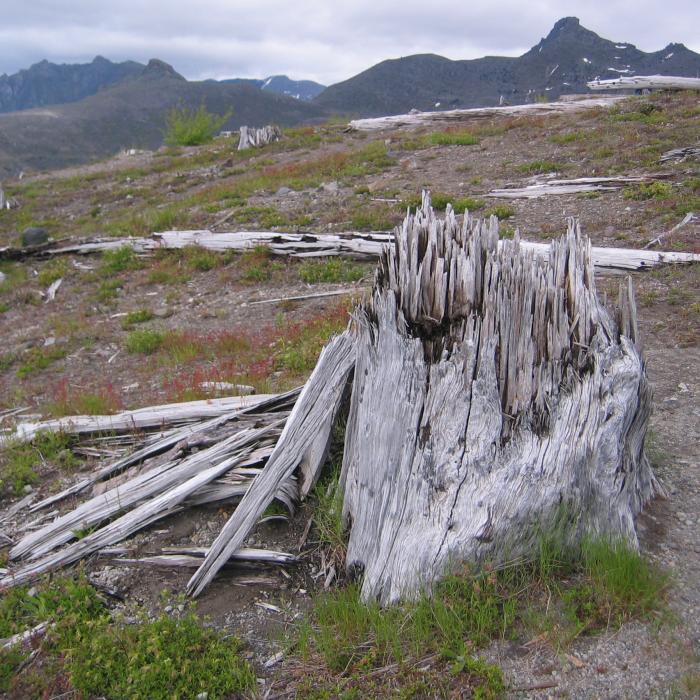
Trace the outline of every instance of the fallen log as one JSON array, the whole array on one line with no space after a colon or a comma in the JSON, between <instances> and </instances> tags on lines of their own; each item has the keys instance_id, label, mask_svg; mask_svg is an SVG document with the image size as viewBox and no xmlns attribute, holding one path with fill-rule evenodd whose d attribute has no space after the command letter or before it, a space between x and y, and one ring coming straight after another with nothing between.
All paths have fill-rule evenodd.
<instances>
[{"instance_id":1,"label":"fallen log","mask_svg":"<svg viewBox=\"0 0 700 700\"><path fill-rule=\"evenodd\" d=\"M587 82L588 89L599 91L671 89L678 90L700 90L700 78L695 78L676 76L649 75L651 76L626 76L612 79L602 80L595 80Z\"/></svg>"},{"instance_id":2,"label":"fallen log","mask_svg":"<svg viewBox=\"0 0 700 700\"><path fill-rule=\"evenodd\" d=\"M226 397L154 406L101 416L72 416L32 423L30 422L20 423L12 433L0 434L0 449L6 441L31 441L39 432L46 431L60 432L69 435L129 432L151 428L161 428L167 425L180 425L211 417L219 417L230 412L251 408L278 396L261 394L255 395Z\"/></svg>"},{"instance_id":3,"label":"fallen log","mask_svg":"<svg viewBox=\"0 0 700 700\"><path fill-rule=\"evenodd\" d=\"M250 148L259 148L281 139L282 133L279 127L274 125L268 125L260 128L241 126L239 139L238 150L244 150Z\"/></svg>"},{"instance_id":4,"label":"fallen log","mask_svg":"<svg viewBox=\"0 0 700 700\"><path fill-rule=\"evenodd\" d=\"M492 107L423 112L418 111L406 114L354 120L349 123L349 130L370 131L389 129L412 128L423 126L437 126L477 118L489 118L495 116L515 117L541 114L568 113L591 109L612 107L621 97L608 97L607 98L587 99L571 102L565 101L546 103L535 103L512 106L508 105Z\"/></svg>"},{"instance_id":5,"label":"fallen log","mask_svg":"<svg viewBox=\"0 0 700 700\"><path fill-rule=\"evenodd\" d=\"M511 199L525 198L529 199L552 195L560 195L575 194L584 192L607 191L613 191L631 184L637 184L670 177L666 174L649 174L651 175L608 177L594 177L565 180L557 179L550 179L544 182L539 182L523 187L515 187L495 189L482 196Z\"/></svg>"},{"instance_id":6,"label":"fallen log","mask_svg":"<svg viewBox=\"0 0 700 700\"><path fill-rule=\"evenodd\" d=\"M273 255L283 255L301 259L322 257L343 256L361 260L377 260L384 246L393 242L394 238L393 232L351 232L332 234L294 233L257 231L228 232L216 233L206 230L156 232L151 239L113 239L104 242L107 250L133 245L138 253L145 254L161 248L179 249L194 245L217 252L231 250L243 252L264 245ZM646 269L668 264L685 264L700 261L700 255L691 253L641 251L633 249L593 247L592 254L596 272L601 273ZM101 252L103 242L94 241L87 244L65 245L55 248L43 246L40 255L81 254ZM521 240L521 246L546 255L550 245ZM15 248L13 254L20 254Z\"/></svg>"}]
</instances>

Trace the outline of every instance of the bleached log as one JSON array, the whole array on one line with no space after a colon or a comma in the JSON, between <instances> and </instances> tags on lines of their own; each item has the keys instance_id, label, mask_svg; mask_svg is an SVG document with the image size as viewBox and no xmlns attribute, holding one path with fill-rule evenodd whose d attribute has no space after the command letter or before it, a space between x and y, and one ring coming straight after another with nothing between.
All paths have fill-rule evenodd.
<instances>
[{"instance_id":1,"label":"bleached log","mask_svg":"<svg viewBox=\"0 0 700 700\"><path fill-rule=\"evenodd\" d=\"M650 76L627 76L605 80L595 80L587 82L588 88L595 91L630 90L676 89L679 90L700 90L700 78L695 78L676 76L648 75Z\"/></svg>"},{"instance_id":2,"label":"bleached log","mask_svg":"<svg viewBox=\"0 0 700 700\"><path fill-rule=\"evenodd\" d=\"M565 180L561 179L553 179L518 188L503 188L492 190L482 196L511 199L526 198L530 199L551 195L563 195L597 191L613 191L628 185L642 183L669 177L665 174L656 174L652 175L607 177L594 177Z\"/></svg>"},{"instance_id":3,"label":"bleached log","mask_svg":"<svg viewBox=\"0 0 700 700\"><path fill-rule=\"evenodd\" d=\"M607 536L637 545L634 517L659 487L642 450L652 397L636 342L634 302L630 287L623 285L617 323L596 297L590 246L572 221L567 236L551 244L547 260L523 248L517 239L497 245L498 221L458 223L451 210L442 221L427 207L405 220L401 234L381 260L372 299L356 315L358 330L356 361L341 480L345 495L343 514L350 529L346 564L349 571L362 574L362 598L386 603L415 596L462 561L497 564L533 553L541 536L558 527L572 545L587 536Z\"/></svg>"},{"instance_id":4,"label":"bleached log","mask_svg":"<svg viewBox=\"0 0 700 700\"><path fill-rule=\"evenodd\" d=\"M373 118L367 118L350 121L349 129L363 131L371 131L388 129L411 128L422 126L437 126L477 118L488 118L496 116L524 116L541 114L568 113L597 108L605 108L613 106L622 97L606 97L608 98L588 99L573 102L565 101L546 103L535 103L511 106L507 105L494 107L447 110L443 111L421 112Z\"/></svg>"},{"instance_id":5,"label":"bleached log","mask_svg":"<svg viewBox=\"0 0 700 700\"><path fill-rule=\"evenodd\" d=\"M258 148L281 139L282 135L280 128L274 125L269 125L259 128L244 126L240 126L240 135L239 139L238 150L244 150L250 148Z\"/></svg>"},{"instance_id":6,"label":"bleached log","mask_svg":"<svg viewBox=\"0 0 700 700\"><path fill-rule=\"evenodd\" d=\"M236 250L242 252L263 245L273 254L301 258L344 256L362 260L377 260L384 246L393 242L393 232L354 232L327 234L266 232L262 231L214 233L208 230L189 231L171 231L152 234L154 239L112 239L109 243L110 248L118 248L138 241L138 252L146 252L161 248L177 249L192 245L198 245L208 250L217 251ZM592 251L597 272L604 273L610 271L645 269L667 264L682 264L700 261L700 255L688 253L639 251L632 249L613 249L594 247ZM43 250L44 255L98 251L101 244L93 243L90 251L84 249L86 245ZM540 251L547 251L549 246L531 242L521 241L521 246Z\"/></svg>"},{"instance_id":7,"label":"bleached log","mask_svg":"<svg viewBox=\"0 0 700 700\"><path fill-rule=\"evenodd\" d=\"M340 404L347 381L354 364L354 341L349 330L334 339L325 347L311 376L304 387L287 422L263 473L256 479L212 545L203 563L188 582L188 592L196 596L200 594L234 552L238 550L281 485L289 479L300 462L307 458L307 474L317 474L324 461L331 428Z\"/></svg>"},{"instance_id":8,"label":"bleached log","mask_svg":"<svg viewBox=\"0 0 700 700\"><path fill-rule=\"evenodd\" d=\"M274 399L277 395L259 394L258 395L226 397L152 406L103 416L73 416L32 423L28 422L18 424L14 433L4 436L0 433L0 448L4 441L31 441L39 432L46 431L59 432L69 435L75 435L99 433L127 432L171 425L179 425L211 417L219 417L227 413L253 407L270 399Z\"/></svg>"}]
</instances>

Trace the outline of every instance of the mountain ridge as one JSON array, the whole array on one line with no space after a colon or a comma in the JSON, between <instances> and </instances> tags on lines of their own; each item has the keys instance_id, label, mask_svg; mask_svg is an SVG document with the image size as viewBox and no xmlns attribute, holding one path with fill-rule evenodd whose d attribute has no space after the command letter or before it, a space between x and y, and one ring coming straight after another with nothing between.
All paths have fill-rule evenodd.
<instances>
[{"instance_id":1,"label":"mountain ridge","mask_svg":"<svg viewBox=\"0 0 700 700\"><path fill-rule=\"evenodd\" d=\"M525 53L517 57L489 56L475 59L453 60L434 54L420 54L383 61L346 80L329 87L313 101L331 111L356 116L379 116L407 112L411 109L462 108L497 105L503 100L514 105L542 99L553 100L566 93L588 92L586 84L589 80L635 74L700 75L700 55L689 50L683 44L671 43L659 51L645 53L629 42L613 42L584 27L576 17L564 17L557 21L547 35Z\"/></svg>"}]
</instances>

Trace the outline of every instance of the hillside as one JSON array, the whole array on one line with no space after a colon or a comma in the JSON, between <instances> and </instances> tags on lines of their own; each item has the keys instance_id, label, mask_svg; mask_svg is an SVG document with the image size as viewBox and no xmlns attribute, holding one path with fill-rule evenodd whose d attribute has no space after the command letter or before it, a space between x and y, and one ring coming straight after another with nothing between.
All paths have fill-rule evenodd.
<instances>
[{"instance_id":1,"label":"hillside","mask_svg":"<svg viewBox=\"0 0 700 700\"><path fill-rule=\"evenodd\" d=\"M699 684L696 642L700 637L700 550L697 538L700 508L700 267L696 264L633 272L639 326L654 406L644 448L669 497L650 501L636 523L641 552L600 547L580 559L544 536L535 562L516 559L497 571L487 561L481 574L464 565L428 598L387 610L357 601L357 571L344 571L345 537L338 501L344 427L336 429L319 487L291 514L275 503L244 545L293 553L299 560L279 567L231 562L191 608L180 596L192 572L183 553L209 548L238 503L231 498L204 505L188 503L75 567L0 594L0 620L5 638L48 621L51 633L4 653L0 677L0 697L164 697L181 696L299 698L502 698L506 700L649 698L695 698ZM700 106L696 93L657 93L578 113L463 118L459 123L367 134L334 122L284 129L283 139L259 150L238 152L234 141L222 138L201 147L163 148L2 183L21 207L0 212L0 246L14 244L27 226L42 226L55 238L143 236L166 230L360 232L390 230L429 187L436 207L501 218L501 237L548 243L566 231L566 217L575 216L595 246L638 248L700 209L700 161L660 161L665 151L700 142ZM262 393L280 393L304 384L328 338L348 327L352 305L372 283L375 265L347 258L293 259L260 246L241 253L190 247L141 256L124 246L102 254L0 260L0 429L19 421L85 414L107 414L159 404L227 396L243 383ZM142 432L132 429L116 443L107 432L79 445L64 433L41 433L34 444L12 442L0 452L0 555L5 563L11 544L89 496L104 495L103 485L33 513L26 507L83 481L130 449ZM614 189L507 201L489 196L494 188L530 185L556 171L562 178L655 174L651 182ZM166 452L115 476L117 484L185 455L206 455L208 435L184 438ZM694 221L664 237L660 250L700 252L700 222ZM600 298L615 299L623 277L594 275ZM241 425L258 429L259 414L219 426L218 440ZM175 546L185 564L151 560ZM73 531L77 543L95 534L89 523ZM619 421L619 406L605 405L605 420ZM174 86L183 81L172 73L152 84ZM41 296L61 278L54 300ZM397 400L396 387L387 385L387 401Z\"/></svg>"},{"instance_id":2,"label":"hillside","mask_svg":"<svg viewBox=\"0 0 700 700\"><path fill-rule=\"evenodd\" d=\"M94 94L102 89L116 84L127 78L139 75L145 69L142 64L132 61L114 63L98 55L90 64L64 64L58 65L44 60L14 74L0 76L0 112L10 112L77 101Z\"/></svg>"},{"instance_id":3,"label":"hillside","mask_svg":"<svg viewBox=\"0 0 700 700\"><path fill-rule=\"evenodd\" d=\"M648 74L676 75L696 77L700 72L700 56L680 44L670 44L660 51L648 53L639 50L633 44L610 41L581 26L577 18L567 17L558 21L546 37L521 57L487 57L471 60L451 60L435 55L416 55L382 62L347 80L329 87L315 99L315 103L327 109L345 114L375 116L408 112L412 108L423 110L497 105L502 98L510 104L520 104L541 99L552 101L564 94L589 92L585 82L597 78L613 78L621 75Z\"/></svg>"},{"instance_id":4,"label":"hillside","mask_svg":"<svg viewBox=\"0 0 700 700\"><path fill-rule=\"evenodd\" d=\"M189 82L162 61L152 60L140 74L78 102L0 115L0 177L15 174L22 170L40 170L79 164L112 155L122 149L153 149L162 145L166 114L174 106L197 107L203 103L209 111L219 114L232 113L223 128L234 129L242 124L255 125L274 123L286 126L322 117L325 113L321 107L261 90L246 84L221 84L209 81Z\"/></svg>"}]
</instances>

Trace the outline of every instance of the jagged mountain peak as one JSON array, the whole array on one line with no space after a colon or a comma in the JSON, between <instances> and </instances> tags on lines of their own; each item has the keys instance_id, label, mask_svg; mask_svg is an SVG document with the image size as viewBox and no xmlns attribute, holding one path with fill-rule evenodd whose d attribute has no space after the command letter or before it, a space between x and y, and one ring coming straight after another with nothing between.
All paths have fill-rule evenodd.
<instances>
[{"instance_id":1,"label":"jagged mountain peak","mask_svg":"<svg viewBox=\"0 0 700 700\"><path fill-rule=\"evenodd\" d=\"M187 80L173 68L173 66L157 58L151 58L141 74L142 77L157 78L167 76L184 81Z\"/></svg>"}]
</instances>

